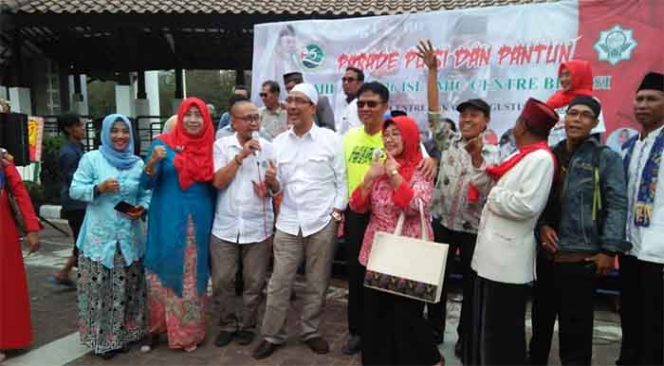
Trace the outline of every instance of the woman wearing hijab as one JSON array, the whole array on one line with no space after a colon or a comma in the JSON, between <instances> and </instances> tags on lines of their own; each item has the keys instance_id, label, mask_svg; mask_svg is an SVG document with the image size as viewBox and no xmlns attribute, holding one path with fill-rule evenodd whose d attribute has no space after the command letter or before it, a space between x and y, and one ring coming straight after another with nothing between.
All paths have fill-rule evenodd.
<instances>
[{"instance_id":1,"label":"woman wearing hijab","mask_svg":"<svg viewBox=\"0 0 664 366\"><path fill-rule=\"evenodd\" d=\"M150 336L145 340L141 350L147 352L158 343L160 333L167 333L169 348L192 352L205 337L207 327L206 308L207 297L206 293L209 276L209 240L214 212L214 199L216 191L212 186L214 129L205 103L197 98L188 98L181 103L174 129L170 132L158 136L151 146L143 176L143 185L154 189L149 219L146 260L146 266L149 291Z\"/></svg>"},{"instance_id":2,"label":"woman wearing hijab","mask_svg":"<svg viewBox=\"0 0 664 366\"><path fill-rule=\"evenodd\" d=\"M419 132L416 122L411 117L399 116L387 120L383 127L383 139L387 157L384 162L375 161L359 187L351 194L350 205L353 210L360 213L371 212L370 220L363 241L359 256L359 262L366 267L376 231L393 232L401 212L405 214L402 236L420 238L422 225L419 210L420 204L424 207L425 225L429 237L433 237L429 209L433 188L433 180L426 177L416 168L422 159ZM366 365L430 365L443 364L444 360L438 351L430 328L423 316L424 303L419 301L371 289L365 288L364 299L365 313L362 340L362 363Z\"/></svg>"},{"instance_id":3,"label":"woman wearing hijab","mask_svg":"<svg viewBox=\"0 0 664 366\"><path fill-rule=\"evenodd\" d=\"M23 218L27 245L31 254L39 249L39 237L40 225L33 208L31 200L20 176L10 157L0 147L0 295L0 364L5 358L5 350L27 348L32 342L32 326L30 316L30 305L18 227L9 200L9 194L11 193Z\"/></svg>"},{"instance_id":4,"label":"woman wearing hijab","mask_svg":"<svg viewBox=\"0 0 664 366\"><path fill-rule=\"evenodd\" d=\"M593 75L591 65L588 61L582 60L571 60L559 65L558 74L561 89L552 95L545 103L558 112L560 120L550 132L548 142L549 146L554 146L566 138L564 126L564 118L566 111L566 106L574 99L578 96L593 96ZM605 132L605 127L602 115L600 113L598 125L591 131L591 134L599 134Z\"/></svg>"},{"instance_id":5,"label":"woman wearing hijab","mask_svg":"<svg viewBox=\"0 0 664 366\"><path fill-rule=\"evenodd\" d=\"M141 340L147 331L147 292L142 261L145 250L145 239L143 226L140 218L149 206L150 192L139 187L143 163L134 153L134 142L131 123L124 115L111 114L102 121L101 142L99 149L84 154L73 177L69 192L71 198L87 203L87 209L76 245L79 251L78 305L79 309L79 330L82 343L93 350L95 354L105 359L113 358L117 353L127 351L131 343ZM129 208L121 212L115 207L120 204Z\"/></svg>"}]
</instances>

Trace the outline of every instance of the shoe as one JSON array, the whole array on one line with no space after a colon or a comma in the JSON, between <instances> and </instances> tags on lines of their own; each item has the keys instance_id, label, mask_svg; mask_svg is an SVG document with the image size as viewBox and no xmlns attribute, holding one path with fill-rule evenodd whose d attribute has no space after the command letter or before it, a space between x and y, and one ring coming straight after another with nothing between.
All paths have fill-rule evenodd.
<instances>
[{"instance_id":1,"label":"shoe","mask_svg":"<svg viewBox=\"0 0 664 366\"><path fill-rule=\"evenodd\" d=\"M329 345L327 341L326 341L321 337L315 337L304 341L304 342L314 353L321 354L325 354L329 353Z\"/></svg>"},{"instance_id":2,"label":"shoe","mask_svg":"<svg viewBox=\"0 0 664 366\"><path fill-rule=\"evenodd\" d=\"M223 347L227 345L231 342L234 335L235 334L227 331L220 331L216 338L214 342L215 346L219 347Z\"/></svg>"},{"instance_id":3,"label":"shoe","mask_svg":"<svg viewBox=\"0 0 664 366\"><path fill-rule=\"evenodd\" d=\"M250 331L244 330L239 330L235 335L236 338L239 345L245 346L250 344L254 341L255 333Z\"/></svg>"},{"instance_id":4,"label":"shoe","mask_svg":"<svg viewBox=\"0 0 664 366\"><path fill-rule=\"evenodd\" d=\"M257 360L264 359L270 356L275 350L282 345L273 344L263 339L260 344L255 348L252 354L253 358Z\"/></svg>"},{"instance_id":5,"label":"shoe","mask_svg":"<svg viewBox=\"0 0 664 366\"><path fill-rule=\"evenodd\" d=\"M454 352L455 356L462 360L463 358L463 343L461 339L459 339L456 343L454 348Z\"/></svg>"},{"instance_id":6,"label":"shoe","mask_svg":"<svg viewBox=\"0 0 664 366\"><path fill-rule=\"evenodd\" d=\"M118 350L111 350L106 352L98 354L97 354L99 357L105 360L109 360L115 357L119 352Z\"/></svg>"},{"instance_id":7,"label":"shoe","mask_svg":"<svg viewBox=\"0 0 664 366\"><path fill-rule=\"evenodd\" d=\"M342 353L346 355L353 355L361 351L361 340L360 336L354 335L349 335L345 343L342 348Z\"/></svg>"},{"instance_id":8,"label":"shoe","mask_svg":"<svg viewBox=\"0 0 664 366\"><path fill-rule=\"evenodd\" d=\"M159 334L148 334L143 340L141 343L140 352L145 353L149 352L157 346L159 342Z\"/></svg>"}]
</instances>

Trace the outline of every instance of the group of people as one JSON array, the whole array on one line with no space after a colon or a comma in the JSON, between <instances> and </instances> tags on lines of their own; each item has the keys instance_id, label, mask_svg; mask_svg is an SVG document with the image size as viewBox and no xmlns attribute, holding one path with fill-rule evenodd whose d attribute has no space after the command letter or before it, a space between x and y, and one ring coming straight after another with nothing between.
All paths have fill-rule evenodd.
<instances>
[{"instance_id":1,"label":"group of people","mask_svg":"<svg viewBox=\"0 0 664 366\"><path fill-rule=\"evenodd\" d=\"M135 155L132 121L116 113L103 119L100 148L83 154L81 120L69 114L58 121L68 140L61 153L63 209L76 237L76 249L66 267L51 277L54 283L70 285L69 271L77 263L79 327L82 342L103 358L110 358L139 342L144 353L159 345L164 334L169 348L193 352L206 338L210 300L218 305L220 321L214 344L221 348L235 341L245 347L261 336L252 354L255 359L265 359L286 344L289 311L296 274L304 268L298 338L318 355L331 351L321 326L338 236L344 237L348 280L348 336L341 350L345 354L361 353L363 365L411 364L442 365L446 362L436 347L444 341L447 285L438 304L430 304L363 286L375 232L393 232L403 212L402 236L419 237L423 230L437 242L450 245L446 278L459 254L463 297L455 354L466 364L547 364L555 321L559 320L560 357L563 364L590 364L592 356L594 279L619 265L621 281L621 321L623 336L619 364L662 364L662 326L664 245L656 239L664 224L664 212L657 192L664 138L664 74L648 72L633 98L635 117L643 131L625 144L623 157L602 145L596 134L603 106L592 94L592 86L575 79L580 68L592 77L588 62L576 60L560 66L561 89L546 102L529 98L510 132L515 147L509 151L483 142L482 135L491 123L491 106L479 97L458 103L459 126L444 118L439 101L437 52L428 41L418 44L418 54L428 69L427 90L429 140L423 140L415 119L400 111L389 111L389 88L377 81L365 82L363 71L350 66L341 77L346 102L335 120L328 101L298 73L283 75L288 97L282 103L279 83L265 80L259 95L265 105L260 109L241 92L231 98L227 124L216 131L205 103L197 98L184 99L170 127L152 143L144 162ZM0 349L26 347L30 342L29 310L18 240L3 243L3 257L13 257L12 266L2 266L2 289L18 295L3 299L0 330ZM11 216L7 192L17 199L25 220L28 246L37 251L39 226L11 160L3 157L0 204L3 231L18 239L17 229L4 218ZM526 348L526 306L533 281L532 338ZM549 147L550 131L563 120L565 139ZM242 304L233 301L238 277L243 281ZM212 282L212 299L208 299L208 280ZM259 307L265 303L265 312L259 320ZM421 210L428 221L421 225Z\"/></svg>"}]
</instances>

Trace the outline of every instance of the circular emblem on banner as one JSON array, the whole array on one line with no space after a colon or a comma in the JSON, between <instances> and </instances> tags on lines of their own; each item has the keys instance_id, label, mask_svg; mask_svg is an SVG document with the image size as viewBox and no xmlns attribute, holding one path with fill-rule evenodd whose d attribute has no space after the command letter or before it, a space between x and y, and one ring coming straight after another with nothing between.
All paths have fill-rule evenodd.
<instances>
[{"instance_id":1,"label":"circular emblem on banner","mask_svg":"<svg viewBox=\"0 0 664 366\"><path fill-rule=\"evenodd\" d=\"M301 59L302 65L308 69L315 69L322 65L325 58L325 54L322 48L316 44L307 44L301 53Z\"/></svg>"},{"instance_id":2,"label":"circular emblem on banner","mask_svg":"<svg viewBox=\"0 0 664 366\"><path fill-rule=\"evenodd\" d=\"M633 37L633 29L622 28L620 25L615 25L613 28L600 32L600 37L594 45L593 47L597 53L598 60L607 62L612 65L615 65L624 60L627 61L631 59L632 52L638 44Z\"/></svg>"}]
</instances>

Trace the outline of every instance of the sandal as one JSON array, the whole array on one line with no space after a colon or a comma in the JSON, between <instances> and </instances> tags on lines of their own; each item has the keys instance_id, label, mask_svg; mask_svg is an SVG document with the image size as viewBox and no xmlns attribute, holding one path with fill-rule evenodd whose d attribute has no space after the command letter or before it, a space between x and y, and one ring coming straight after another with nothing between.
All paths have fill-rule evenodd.
<instances>
[{"instance_id":1,"label":"sandal","mask_svg":"<svg viewBox=\"0 0 664 366\"><path fill-rule=\"evenodd\" d=\"M62 286L71 287L75 287L75 283L69 278L61 278L56 275L49 275L47 279L50 283L55 285Z\"/></svg>"},{"instance_id":2,"label":"sandal","mask_svg":"<svg viewBox=\"0 0 664 366\"><path fill-rule=\"evenodd\" d=\"M184 351L188 353L194 352L197 348L197 345L195 345L188 347L184 348Z\"/></svg>"}]
</instances>

